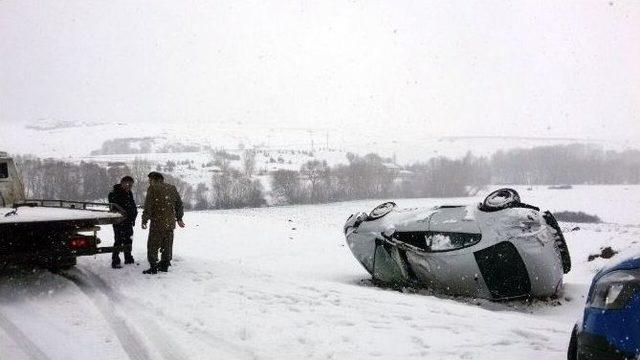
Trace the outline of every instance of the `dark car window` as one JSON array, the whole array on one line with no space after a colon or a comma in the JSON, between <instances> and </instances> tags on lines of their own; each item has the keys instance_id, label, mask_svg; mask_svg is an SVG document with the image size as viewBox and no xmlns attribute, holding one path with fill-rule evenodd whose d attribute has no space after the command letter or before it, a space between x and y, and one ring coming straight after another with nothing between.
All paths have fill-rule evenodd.
<instances>
[{"instance_id":1,"label":"dark car window","mask_svg":"<svg viewBox=\"0 0 640 360\"><path fill-rule=\"evenodd\" d=\"M9 177L8 170L8 164L6 163L0 163L0 179L5 179Z\"/></svg>"},{"instance_id":2,"label":"dark car window","mask_svg":"<svg viewBox=\"0 0 640 360\"><path fill-rule=\"evenodd\" d=\"M419 232L396 232L393 237L398 240L428 252L442 252L455 250L471 246L477 244L481 239L481 234L477 233L438 232L431 231Z\"/></svg>"},{"instance_id":3,"label":"dark car window","mask_svg":"<svg viewBox=\"0 0 640 360\"><path fill-rule=\"evenodd\" d=\"M373 277L378 280L388 283L393 283L400 284L408 281L408 277L404 270L405 265L398 253L398 249L379 244L376 247L374 256Z\"/></svg>"},{"instance_id":4,"label":"dark car window","mask_svg":"<svg viewBox=\"0 0 640 360\"><path fill-rule=\"evenodd\" d=\"M446 232L429 232L427 236L426 242L429 250L434 252L441 251L448 251L467 247L478 243L481 238L481 234L464 233Z\"/></svg>"}]
</instances>

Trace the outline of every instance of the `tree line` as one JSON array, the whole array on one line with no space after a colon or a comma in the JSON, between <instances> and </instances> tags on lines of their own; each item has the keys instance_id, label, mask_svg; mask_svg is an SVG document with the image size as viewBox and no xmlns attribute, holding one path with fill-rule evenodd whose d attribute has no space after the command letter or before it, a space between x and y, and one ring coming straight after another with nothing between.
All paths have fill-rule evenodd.
<instances>
[{"instance_id":1,"label":"tree line","mask_svg":"<svg viewBox=\"0 0 640 360\"><path fill-rule=\"evenodd\" d=\"M423 163L418 163L404 167L397 166L389 159L383 158L376 154L369 154L362 156L347 154L348 163L331 167L325 161L313 160L303 164L299 171L287 170L277 170L271 175L272 193L275 203L286 203L293 204L327 202L363 199L398 197L443 197L464 196L490 183L490 173L483 165L487 160L469 154L462 159L450 159L445 157L435 158Z\"/></svg>"},{"instance_id":2,"label":"tree line","mask_svg":"<svg viewBox=\"0 0 640 360\"><path fill-rule=\"evenodd\" d=\"M112 186L124 175L131 175L136 181L133 191L136 202L142 205L147 186L147 173L152 170L162 171L167 182L175 185L182 197L187 209L219 209L263 206L267 204L303 204L377 198L449 197L472 195L489 184L640 184L640 151L632 150L619 152L603 150L595 146L574 144L499 151L489 157L478 157L470 153L459 159L440 157L400 167L391 159L372 154L362 156L349 153L345 164L331 166L325 161L314 159L306 162L297 170L280 169L269 173L266 178L271 189L267 193L256 173L256 150L245 150L241 156L233 156L221 151L212 154L214 164L219 168L208 183L202 182L194 186L171 174L176 166L176 162L168 162L164 166L137 159L130 163L114 162L104 165L87 162L74 163L28 156L15 156L28 197L91 201L105 199ZM232 167L231 162L237 162L240 166ZM189 163L190 169L196 169Z\"/></svg>"},{"instance_id":3,"label":"tree line","mask_svg":"<svg viewBox=\"0 0 640 360\"><path fill-rule=\"evenodd\" d=\"M148 184L147 174L154 168L150 162L137 159L129 164L121 162L111 162L104 165L91 162L84 162L74 163L51 159L43 159L29 155L16 155L14 159L24 187L26 197L37 199L57 199L81 201L100 201L104 200L114 184L118 183L123 176L128 175L134 177L135 185L132 190L134 198L137 204L143 204ZM165 174L166 181L175 185L185 202L185 206L189 207L193 201L194 193L192 186L184 181L169 174Z\"/></svg>"},{"instance_id":4,"label":"tree line","mask_svg":"<svg viewBox=\"0 0 640 360\"><path fill-rule=\"evenodd\" d=\"M529 149L517 149L506 151L499 151L491 157L492 183L499 184L545 184L549 185L568 184L640 184L640 151L636 150L614 151L606 151L596 146L579 144L570 145L546 146Z\"/></svg>"}]
</instances>

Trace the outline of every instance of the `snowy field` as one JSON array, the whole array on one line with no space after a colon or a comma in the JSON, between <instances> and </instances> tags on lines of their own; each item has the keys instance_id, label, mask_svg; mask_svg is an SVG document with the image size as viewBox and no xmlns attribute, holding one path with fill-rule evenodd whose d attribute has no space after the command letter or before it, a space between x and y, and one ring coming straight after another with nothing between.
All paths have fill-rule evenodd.
<instances>
[{"instance_id":1,"label":"snowy field","mask_svg":"<svg viewBox=\"0 0 640 360\"><path fill-rule=\"evenodd\" d=\"M427 160L432 157L444 156L455 158L463 157L471 149L476 156L489 156L499 150L580 143L597 145L607 149L619 151L638 147L637 142L630 139L605 140L594 138L571 138L468 136L451 136L445 133L435 134L432 128L416 128L401 124L395 127L385 126L381 129L370 126L361 126L356 123L346 122L338 128L291 128L278 125L256 127L246 123L218 120L214 121L191 122L187 128L182 122L171 123L153 122L128 123L114 122L72 122L66 127L56 127L57 120L41 120L27 125L17 122L0 122L0 134L16 134L20 136L4 136L0 150L14 154L28 154L70 161L89 160L96 161L146 159L151 161L162 160L179 160L181 156L178 152L169 155L155 154L128 154L124 156L87 156L94 150L100 149L104 141L120 138L156 138L162 144L206 145L216 149L225 149L231 152L238 152L240 146L275 151L280 149L316 151L326 147L340 150L340 161L345 162L344 153L351 152L363 155L372 151L384 157L396 156L399 163L403 164ZM335 153L315 154L319 159L325 159L331 164L335 162ZM187 154L187 159L193 159L193 154Z\"/></svg>"},{"instance_id":2,"label":"snowy field","mask_svg":"<svg viewBox=\"0 0 640 360\"><path fill-rule=\"evenodd\" d=\"M437 296L424 291L396 291L372 286L367 273L356 261L343 240L342 225L350 213L373 208L380 200L320 205L217 211L191 212L185 215L186 228L176 230L173 265L169 273L152 276L140 274L147 266L145 259L146 231L136 229L133 249L137 264L112 271L108 255L80 259L77 268L61 276L42 270L6 270L0 279L0 359L419 359L564 359L572 325L580 316L590 279L599 268L637 252L640 229L640 186L585 186L567 190L551 190L538 185L530 190L518 186L523 201L554 211L582 211L600 216L602 224L561 223L573 258L574 268L565 278L565 293L559 300L547 301L493 303L483 300ZM396 200L399 206L431 206L444 203L462 204L481 200L477 198ZM612 259L587 262L588 254L598 253L603 245L621 251ZM112 232L105 226L101 236L106 246L111 243Z\"/></svg>"}]
</instances>

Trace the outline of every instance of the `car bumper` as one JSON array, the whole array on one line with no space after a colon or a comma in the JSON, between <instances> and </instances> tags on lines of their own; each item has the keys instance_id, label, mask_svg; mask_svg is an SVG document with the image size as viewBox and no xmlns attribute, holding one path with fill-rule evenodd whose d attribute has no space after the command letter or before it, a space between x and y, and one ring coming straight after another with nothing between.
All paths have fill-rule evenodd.
<instances>
[{"instance_id":1,"label":"car bumper","mask_svg":"<svg viewBox=\"0 0 640 360\"><path fill-rule=\"evenodd\" d=\"M634 360L638 358L638 355L625 353L610 345L606 338L602 336L586 332L582 332L578 334L577 360Z\"/></svg>"}]
</instances>

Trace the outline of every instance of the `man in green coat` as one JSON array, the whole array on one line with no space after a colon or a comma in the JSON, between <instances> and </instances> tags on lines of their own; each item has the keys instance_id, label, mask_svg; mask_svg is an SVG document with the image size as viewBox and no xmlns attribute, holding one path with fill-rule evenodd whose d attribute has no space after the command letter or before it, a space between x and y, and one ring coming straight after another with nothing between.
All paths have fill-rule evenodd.
<instances>
[{"instance_id":1,"label":"man in green coat","mask_svg":"<svg viewBox=\"0 0 640 360\"><path fill-rule=\"evenodd\" d=\"M145 274L155 274L159 271L167 272L172 258L172 250L174 230L177 223L181 228L185 226L183 222L183 204L175 186L164 183L164 177L159 172L152 172L148 174L150 184L146 195L142 217L142 229L146 229L148 220L151 222L148 236L147 251L148 260L150 264L150 268L142 272ZM161 258L158 264L158 250L161 254Z\"/></svg>"}]
</instances>

